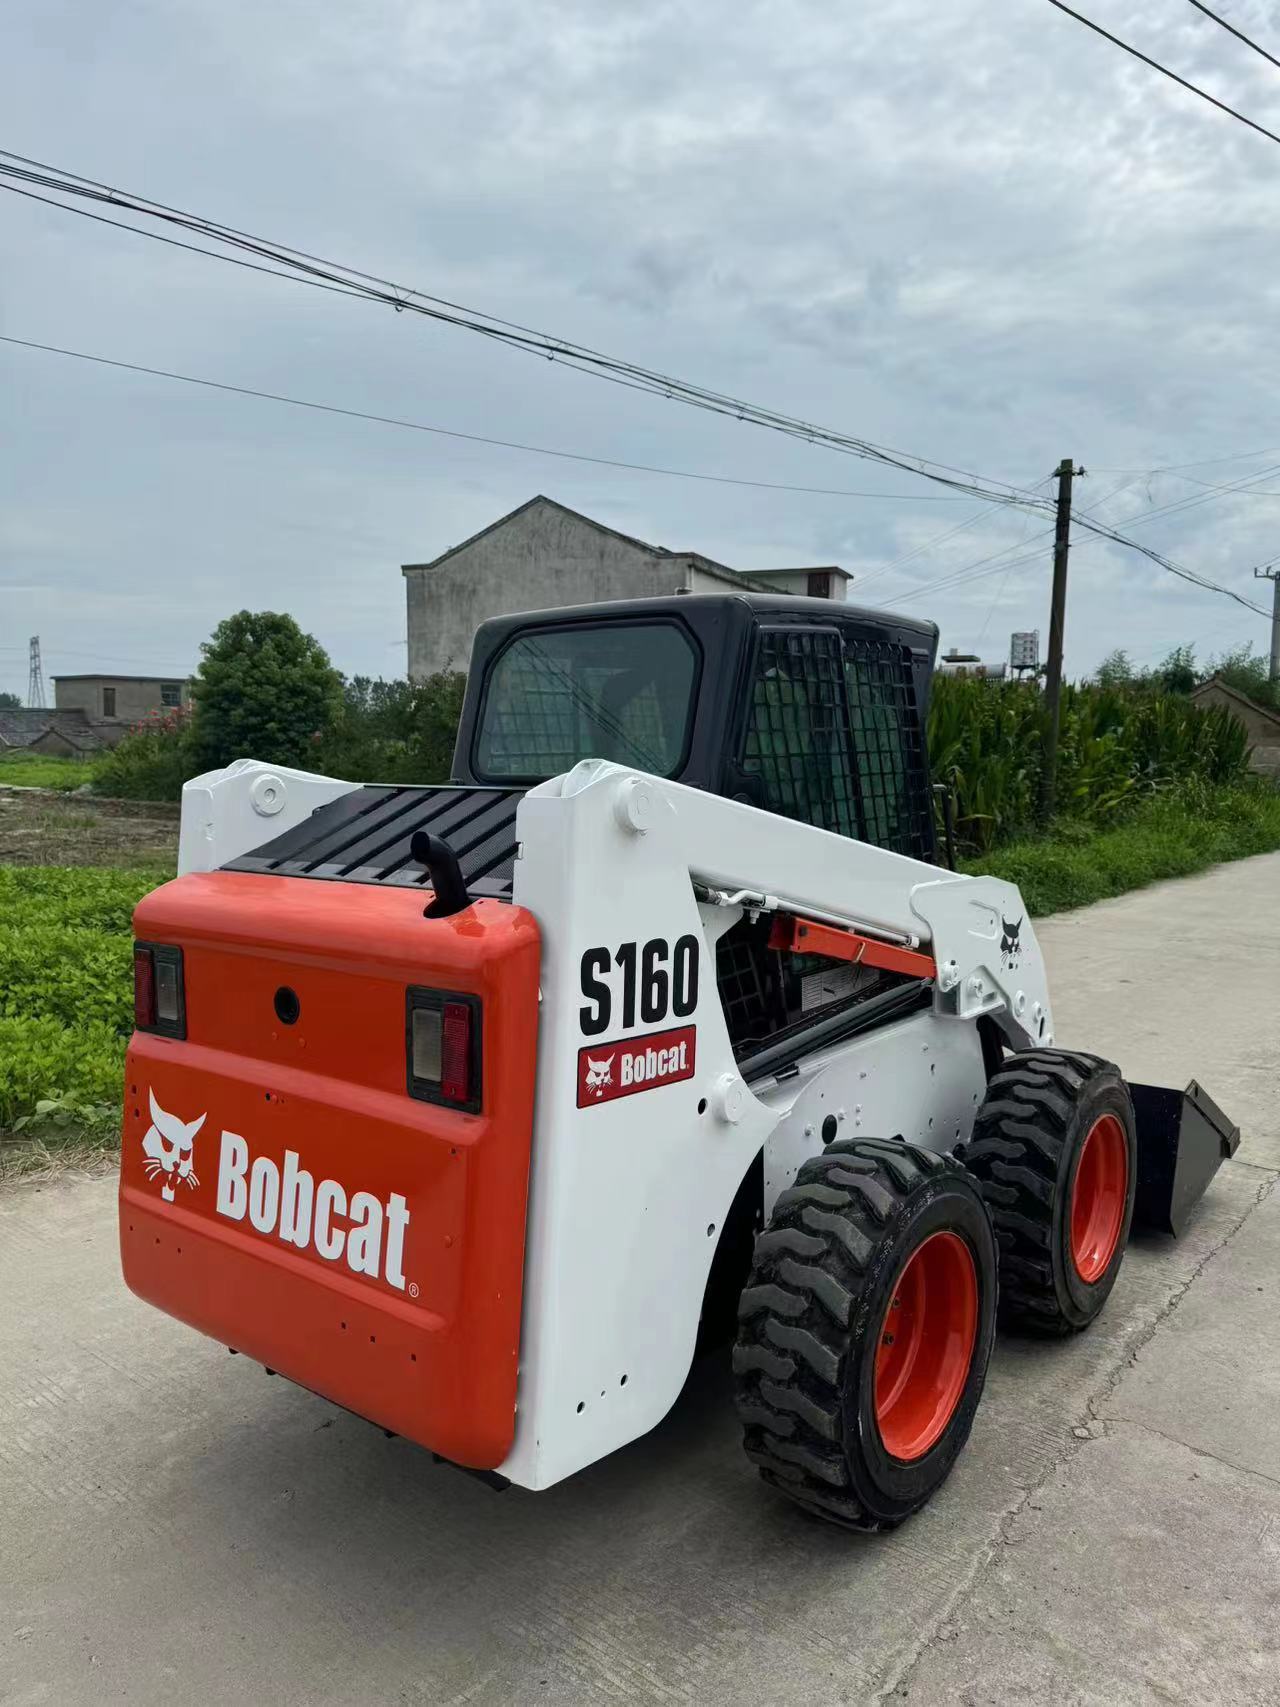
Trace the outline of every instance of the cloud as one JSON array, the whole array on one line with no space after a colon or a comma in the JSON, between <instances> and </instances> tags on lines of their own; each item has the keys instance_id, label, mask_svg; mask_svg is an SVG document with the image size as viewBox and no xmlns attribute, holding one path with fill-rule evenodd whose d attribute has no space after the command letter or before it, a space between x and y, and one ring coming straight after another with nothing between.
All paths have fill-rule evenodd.
<instances>
[{"instance_id":1,"label":"cloud","mask_svg":"<svg viewBox=\"0 0 1280 1707\"><path fill-rule=\"evenodd\" d=\"M388 0L134 4L105 14L86 0L17 1L0 82L10 147L877 441L1039 488L1064 453L1091 469L1078 501L1192 566L1252 595L1250 565L1273 555L1277 497L1212 495L1170 474L1126 486L1123 473L1269 446L1277 388L1274 148L1046 7L989 0L877 0L851 11L807 0L605 9L594 3ZM292 610L348 671L391 672L403 662L402 561L427 559L541 489L639 536L750 568L831 559L854 569L872 597L939 619L945 643L1002 651L1010 628L1047 627L1049 544L1024 517L994 512L955 532L973 506L911 502L919 486L880 469L573 375L452 331L203 260L8 196L0 204L4 329L14 335L473 432L749 478L903 492L901 504L704 486L419 437L0 347L5 532L0 539L0 687L24 689L26 635L40 632L49 669L143 659L166 671L191 666L217 618L244 603ZM1080 673L1116 644L1151 659L1190 638L1215 649L1266 636L1266 623L1113 547L1089 543L1073 559L1067 666ZM1091 0L1096 19L1269 124L1280 124L1280 92L1264 62L1196 13L1146 0ZM1254 0L1230 15L1265 42L1280 42L1280 8ZM1144 525L1144 511L1193 497L1207 499ZM1227 482L1250 463L1184 472Z\"/></svg>"}]
</instances>

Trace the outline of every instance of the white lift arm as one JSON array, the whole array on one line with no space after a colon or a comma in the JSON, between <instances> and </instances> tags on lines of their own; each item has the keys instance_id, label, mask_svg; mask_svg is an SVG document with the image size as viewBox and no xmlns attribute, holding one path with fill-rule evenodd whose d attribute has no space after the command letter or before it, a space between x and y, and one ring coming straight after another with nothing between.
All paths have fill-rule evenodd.
<instances>
[{"instance_id":1,"label":"white lift arm","mask_svg":"<svg viewBox=\"0 0 1280 1707\"><path fill-rule=\"evenodd\" d=\"M781 912L841 926L911 948L927 946L937 966L939 1010L969 1020L989 1013L1013 1047L1031 1047L1052 1042L1052 1019L1042 957L1018 887L995 878L941 872L938 867L714 795L598 761L588 761L531 791L527 800L570 799L587 788L612 790L615 821L624 834L642 840L660 824L674 832L691 879L712 903Z\"/></svg>"}]
</instances>

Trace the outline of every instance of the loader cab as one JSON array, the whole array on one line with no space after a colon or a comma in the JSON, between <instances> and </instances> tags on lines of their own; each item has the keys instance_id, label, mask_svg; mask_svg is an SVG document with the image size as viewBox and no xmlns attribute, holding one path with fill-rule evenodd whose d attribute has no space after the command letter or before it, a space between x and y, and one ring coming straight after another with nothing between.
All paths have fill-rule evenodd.
<instances>
[{"instance_id":1,"label":"loader cab","mask_svg":"<svg viewBox=\"0 0 1280 1707\"><path fill-rule=\"evenodd\" d=\"M564 772L588 757L626 764L922 860L936 858L924 730L937 627L827 600L745 592L621 601L497 618L477 629L453 769L455 782L519 790Z\"/></svg>"}]
</instances>

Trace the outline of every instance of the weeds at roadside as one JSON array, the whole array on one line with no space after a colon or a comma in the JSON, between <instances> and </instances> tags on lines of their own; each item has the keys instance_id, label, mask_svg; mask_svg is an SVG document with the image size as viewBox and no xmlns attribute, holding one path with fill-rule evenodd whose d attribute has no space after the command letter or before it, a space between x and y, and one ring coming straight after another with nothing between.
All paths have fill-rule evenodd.
<instances>
[{"instance_id":1,"label":"weeds at roadside","mask_svg":"<svg viewBox=\"0 0 1280 1707\"><path fill-rule=\"evenodd\" d=\"M1190 875L1221 863L1280 848L1280 789L1252 779L1223 789L1194 783L1153 796L1108 827L1060 820L1044 838L1018 840L960 863L964 872L989 874L1017 884L1032 917L1077 908L1160 881Z\"/></svg>"}]
</instances>

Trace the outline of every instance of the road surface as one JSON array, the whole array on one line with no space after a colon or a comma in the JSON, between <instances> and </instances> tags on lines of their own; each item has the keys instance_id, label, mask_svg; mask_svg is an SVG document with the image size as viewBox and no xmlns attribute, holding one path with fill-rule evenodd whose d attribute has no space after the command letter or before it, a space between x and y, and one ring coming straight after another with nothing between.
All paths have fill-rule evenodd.
<instances>
[{"instance_id":1,"label":"road surface","mask_svg":"<svg viewBox=\"0 0 1280 1707\"><path fill-rule=\"evenodd\" d=\"M1246 1130L1238 1159L1223 1169L1183 1240L1138 1239L1100 1323L1067 1345L1002 1341L969 1447L939 1498L895 1535L863 1538L816 1526L761 1487L739 1450L723 1365L699 1366L675 1411L646 1439L546 1494L495 1493L150 1311L125 1293L117 1273L112 1180L69 1180L0 1193L0 1701L8 1707L102 1703L370 1703L780 1702L1275 1703L1280 1697L1280 1104L1280 855L1268 855L1044 923L1059 1038L1112 1055L1131 1077L1178 1083L1195 1074Z\"/></svg>"}]
</instances>

